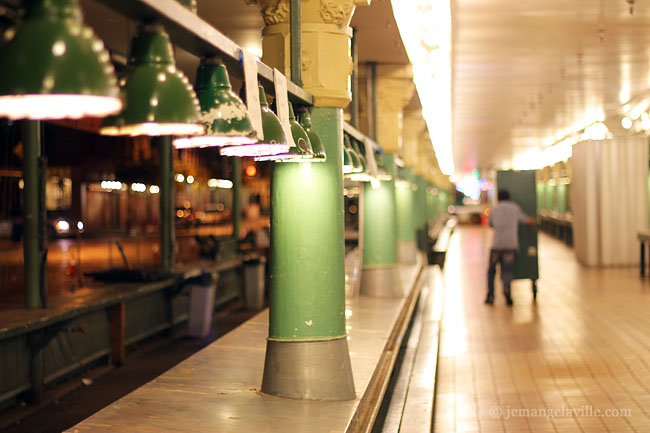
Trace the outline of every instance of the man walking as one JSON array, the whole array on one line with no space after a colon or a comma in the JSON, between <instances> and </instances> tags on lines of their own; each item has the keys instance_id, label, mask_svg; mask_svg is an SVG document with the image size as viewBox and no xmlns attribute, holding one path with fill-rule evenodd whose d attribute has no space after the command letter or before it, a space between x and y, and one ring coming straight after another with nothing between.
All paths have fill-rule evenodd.
<instances>
[{"instance_id":1,"label":"man walking","mask_svg":"<svg viewBox=\"0 0 650 433\"><path fill-rule=\"evenodd\" d=\"M508 307L513 304L511 296L511 283L514 277L514 263L519 246L518 239L518 223L527 223L532 225L536 223L535 219L524 214L519 205L511 201L509 192L505 190L498 190L498 204L490 208L489 224L494 230L492 245L490 252L488 274L488 291L485 303L490 305L494 303L494 282L497 264L500 264L501 277L503 284L503 289Z\"/></svg>"}]
</instances>

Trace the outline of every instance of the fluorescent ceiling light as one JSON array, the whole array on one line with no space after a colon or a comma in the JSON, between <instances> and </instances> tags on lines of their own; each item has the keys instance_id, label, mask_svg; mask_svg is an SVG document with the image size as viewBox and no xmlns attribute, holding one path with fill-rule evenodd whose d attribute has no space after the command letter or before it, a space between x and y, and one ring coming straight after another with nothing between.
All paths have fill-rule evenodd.
<instances>
[{"instance_id":1,"label":"fluorescent ceiling light","mask_svg":"<svg viewBox=\"0 0 650 433\"><path fill-rule=\"evenodd\" d=\"M426 122L438 163L443 174L450 175L454 173L454 166L452 140L451 49L451 10L449 1L432 2L428 0L416 0L408 2L391 0L396 20L410 60L413 65L414 82L421 100L423 116Z\"/></svg>"}]
</instances>

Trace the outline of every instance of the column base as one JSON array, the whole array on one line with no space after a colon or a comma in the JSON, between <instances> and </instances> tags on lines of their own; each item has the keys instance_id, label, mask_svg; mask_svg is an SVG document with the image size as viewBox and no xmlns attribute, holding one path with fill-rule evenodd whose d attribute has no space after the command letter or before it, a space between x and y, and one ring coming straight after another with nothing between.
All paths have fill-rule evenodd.
<instances>
[{"instance_id":1,"label":"column base","mask_svg":"<svg viewBox=\"0 0 650 433\"><path fill-rule=\"evenodd\" d=\"M403 296L403 291L397 265L392 266L365 268L362 269L361 277L360 294L371 297L388 298L399 298Z\"/></svg>"},{"instance_id":2,"label":"column base","mask_svg":"<svg viewBox=\"0 0 650 433\"><path fill-rule=\"evenodd\" d=\"M415 241L398 241L398 260L400 264L407 265L413 265L417 264L417 246Z\"/></svg>"},{"instance_id":3,"label":"column base","mask_svg":"<svg viewBox=\"0 0 650 433\"><path fill-rule=\"evenodd\" d=\"M356 398L346 336L333 340L311 341L289 341L267 340L267 344L262 386L262 392L271 395L296 399L327 401L343 401L352 400Z\"/></svg>"}]
</instances>

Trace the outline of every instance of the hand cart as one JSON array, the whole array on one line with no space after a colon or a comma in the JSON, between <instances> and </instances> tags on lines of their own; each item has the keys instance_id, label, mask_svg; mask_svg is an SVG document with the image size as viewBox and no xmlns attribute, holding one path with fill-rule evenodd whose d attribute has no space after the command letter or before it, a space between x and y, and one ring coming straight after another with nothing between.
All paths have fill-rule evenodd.
<instances>
[{"instance_id":1,"label":"hand cart","mask_svg":"<svg viewBox=\"0 0 650 433\"><path fill-rule=\"evenodd\" d=\"M537 217L536 182L536 173L532 170L526 170L522 171L497 171L497 185L498 189L506 189L510 194L511 200L519 205L525 214L536 219ZM530 279L532 288L533 299L536 300L538 288L537 283L539 276L538 253L538 230L537 226L527 225L520 225L518 230L519 240L519 251L515 263L515 272L514 279Z\"/></svg>"}]
</instances>

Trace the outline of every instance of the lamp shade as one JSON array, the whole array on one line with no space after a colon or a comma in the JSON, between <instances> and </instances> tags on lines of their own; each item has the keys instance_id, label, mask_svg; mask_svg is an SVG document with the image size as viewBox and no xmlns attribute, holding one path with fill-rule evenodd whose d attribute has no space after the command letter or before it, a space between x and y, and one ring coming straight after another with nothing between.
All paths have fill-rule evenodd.
<instances>
[{"instance_id":1,"label":"lamp shade","mask_svg":"<svg viewBox=\"0 0 650 433\"><path fill-rule=\"evenodd\" d=\"M220 154L225 156L256 157L286 153L290 147L286 136L279 119L273 112L268 105L263 87L259 85L259 91L264 139L257 143L248 145L241 145L225 146L220 148Z\"/></svg>"},{"instance_id":2,"label":"lamp shade","mask_svg":"<svg viewBox=\"0 0 650 433\"><path fill-rule=\"evenodd\" d=\"M355 156L359 165L354 167L352 172L348 176L352 181L372 182L374 179L370 173L368 172L368 168L365 157L361 152L358 147L355 140L351 139L350 142L350 149L351 155L354 155L353 160Z\"/></svg>"},{"instance_id":3,"label":"lamp shade","mask_svg":"<svg viewBox=\"0 0 650 433\"><path fill-rule=\"evenodd\" d=\"M351 166L352 166L351 170L347 173L360 173L364 171L364 169L359 156L352 146L350 140L347 135L344 135L344 148L347 149Z\"/></svg>"},{"instance_id":4,"label":"lamp shade","mask_svg":"<svg viewBox=\"0 0 650 433\"><path fill-rule=\"evenodd\" d=\"M274 155L257 157L256 159L260 161L269 160L273 160L279 162L308 162L313 158L314 154L309 137L306 132L296 120L292 104L289 102L289 121L293 140L296 145L292 147L285 153Z\"/></svg>"},{"instance_id":5,"label":"lamp shade","mask_svg":"<svg viewBox=\"0 0 650 433\"><path fill-rule=\"evenodd\" d=\"M377 180L388 181L392 180L393 176L389 173L383 160L383 153L379 152L380 151L375 151L375 158L377 166L377 172L378 170Z\"/></svg>"},{"instance_id":6,"label":"lamp shade","mask_svg":"<svg viewBox=\"0 0 650 433\"><path fill-rule=\"evenodd\" d=\"M0 49L0 115L13 119L47 119L80 118L86 116L104 116L119 112L122 106L114 70L103 44L83 22L78 0L25 0L24 20L18 26L5 32L5 42Z\"/></svg>"},{"instance_id":7,"label":"lamp shade","mask_svg":"<svg viewBox=\"0 0 650 433\"><path fill-rule=\"evenodd\" d=\"M179 3L188 9L193 13L196 14L197 12L197 1L195 0L177 0L178 4Z\"/></svg>"},{"instance_id":8,"label":"lamp shade","mask_svg":"<svg viewBox=\"0 0 650 433\"><path fill-rule=\"evenodd\" d=\"M251 144L257 141L247 109L243 102L232 90L225 65L219 60L210 59L210 60L203 59L198 67L195 87L201 109L201 120L205 127L205 134L175 139L173 143L176 148L189 148L247 144Z\"/></svg>"},{"instance_id":9,"label":"lamp shade","mask_svg":"<svg viewBox=\"0 0 650 433\"><path fill-rule=\"evenodd\" d=\"M350 147L356 155L361 165L362 169L361 171L366 172L367 170L367 164L365 156L361 151L357 141L354 139L350 139Z\"/></svg>"},{"instance_id":10,"label":"lamp shade","mask_svg":"<svg viewBox=\"0 0 650 433\"><path fill-rule=\"evenodd\" d=\"M326 160L326 154L324 146L320 137L312 128L311 118L309 111L305 110L300 113L299 117L301 126L302 126L309 137L314 155L312 159L313 162Z\"/></svg>"},{"instance_id":11,"label":"lamp shade","mask_svg":"<svg viewBox=\"0 0 650 433\"><path fill-rule=\"evenodd\" d=\"M199 104L187 77L176 68L169 37L160 25L142 25L132 40L128 75L120 81L124 103L124 110L113 119L107 119L100 132L107 135L129 135L133 136L144 135L154 136L163 135L181 135L198 134L204 132L204 126L199 122L200 111Z\"/></svg>"},{"instance_id":12,"label":"lamp shade","mask_svg":"<svg viewBox=\"0 0 650 433\"><path fill-rule=\"evenodd\" d=\"M344 137L343 158L343 173L344 175L352 173L354 169L354 165L352 159L349 148L346 145L345 141L346 139Z\"/></svg>"}]
</instances>

